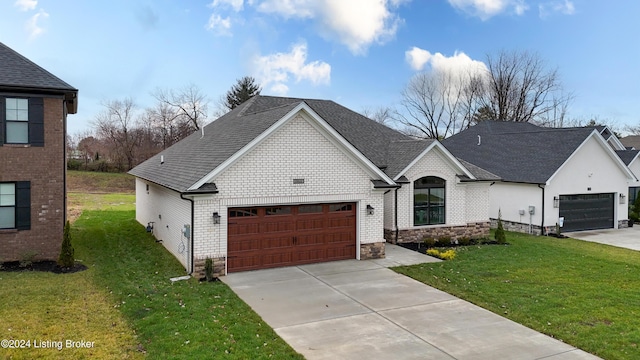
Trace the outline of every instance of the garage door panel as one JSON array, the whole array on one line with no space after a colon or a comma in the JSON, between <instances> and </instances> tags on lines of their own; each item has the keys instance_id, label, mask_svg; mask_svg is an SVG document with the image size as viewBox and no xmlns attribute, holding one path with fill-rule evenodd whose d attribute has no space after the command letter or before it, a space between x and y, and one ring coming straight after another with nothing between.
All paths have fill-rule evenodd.
<instances>
[{"instance_id":1,"label":"garage door panel","mask_svg":"<svg viewBox=\"0 0 640 360\"><path fill-rule=\"evenodd\" d=\"M260 245L258 249L268 250L273 249L278 249L287 248L293 245L293 238L290 236L285 236L283 237L272 237L264 238L260 241Z\"/></svg>"},{"instance_id":2,"label":"garage door panel","mask_svg":"<svg viewBox=\"0 0 640 360\"><path fill-rule=\"evenodd\" d=\"M234 224L234 226L229 226L229 234L234 236L239 235L256 234L260 234L260 227L258 223L247 223L239 222Z\"/></svg>"},{"instance_id":3,"label":"garage door panel","mask_svg":"<svg viewBox=\"0 0 640 360\"><path fill-rule=\"evenodd\" d=\"M342 203L340 204L316 204L293 206L279 206L248 208L229 208L228 247L228 272L276 267L355 258L356 250L356 219L354 203Z\"/></svg>"},{"instance_id":4,"label":"garage door panel","mask_svg":"<svg viewBox=\"0 0 640 360\"><path fill-rule=\"evenodd\" d=\"M285 219L278 221L269 221L262 224L262 233L288 232L292 232L294 228L293 224Z\"/></svg>"}]
</instances>

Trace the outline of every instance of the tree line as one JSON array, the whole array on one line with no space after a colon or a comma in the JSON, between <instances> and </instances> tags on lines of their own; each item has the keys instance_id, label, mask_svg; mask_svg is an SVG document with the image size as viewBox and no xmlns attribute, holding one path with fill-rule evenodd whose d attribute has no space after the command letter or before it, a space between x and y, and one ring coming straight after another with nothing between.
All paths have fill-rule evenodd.
<instances>
[{"instance_id":1,"label":"tree line","mask_svg":"<svg viewBox=\"0 0 640 360\"><path fill-rule=\"evenodd\" d=\"M106 100L102 102L102 111L96 115L92 123L93 127L92 131L67 137L68 168L78 170L111 171L126 171L191 134L199 130L213 117L220 116L262 91L253 77L243 77L237 81L217 103L216 109L210 112L211 100L195 85L191 84L178 89L165 89L159 88L153 91L152 95L155 100L152 106L140 110L132 98Z\"/></svg>"},{"instance_id":2,"label":"tree line","mask_svg":"<svg viewBox=\"0 0 640 360\"><path fill-rule=\"evenodd\" d=\"M383 106L361 110L363 115L416 138L444 139L482 121L500 121L529 122L548 127L608 125L613 131L617 130L610 121L597 118L586 120L568 118L568 112L574 94L565 90L557 69L548 66L538 54L525 51L503 51L486 57L483 67L447 69L434 68L418 73L412 77L401 92L401 101L395 106ZM213 117L218 117L259 93L261 89L254 78L246 76L238 80L218 101L216 110L210 111L210 101L196 85L189 85L179 89L156 89L152 94L155 101L151 107L139 109L132 98L103 101L103 110L93 120L93 132L77 135L68 139L69 168L105 171L126 171L198 130ZM640 133L640 128L626 127L629 132Z\"/></svg>"}]
</instances>

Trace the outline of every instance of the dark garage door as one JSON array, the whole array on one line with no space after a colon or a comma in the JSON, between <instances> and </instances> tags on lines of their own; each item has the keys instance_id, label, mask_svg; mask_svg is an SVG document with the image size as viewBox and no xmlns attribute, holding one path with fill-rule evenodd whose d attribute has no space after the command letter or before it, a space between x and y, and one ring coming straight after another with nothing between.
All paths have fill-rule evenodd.
<instances>
[{"instance_id":1,"label":"dark garage door","mask_svg":"<svg viewBox=\"0 0 640 360\"><path fill-rule=\"evenodd\" d=\"M240 208L231 208L228 212L228 250L227 267L228 272L234 272L346 259L355 259L356 250L356 205L352 203L333 204L287 205L279 206Z\"/></svg>"},{"instance_id":2,"label":"dark garage door","mask_svg":"<svg viewBox=\"0 0 640 360\"><path fill-rule=\"evenodd\" d=\"M559 211L560 217L564 217L564 222L563 231L573 231L612 228L614 227L614 194L610 193L602 194L589 194L567 195L560 195L560 207Z\"/></svg>"}]
</instances>

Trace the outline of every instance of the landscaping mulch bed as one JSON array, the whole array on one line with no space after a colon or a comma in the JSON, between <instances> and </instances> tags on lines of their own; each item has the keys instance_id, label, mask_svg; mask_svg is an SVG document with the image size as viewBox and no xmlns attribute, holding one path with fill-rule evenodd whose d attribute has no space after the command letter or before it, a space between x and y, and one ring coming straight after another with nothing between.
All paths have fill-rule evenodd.
<instances>
[{"instance_id":1,"label":"landscaping mulch bed","mask_svg":"<svg viewBox=\"0 0 640 360\"><path fill-rule=\"evenodd\" d=\"M30 263L26 265L22 264L18 261L14 261L12 262L8 262L0 263L0 271L9 272L35 271L46 272L50 272L59 274L62 273L73 273L82 271L87 270L87 266L83 264L76 262L74 266L66 268L58 266L57 261L39 261Z\"/></svg>"},{"instance_id":2,"label":"landscaping mulch bed","mask_svg":"<svg viewBox=\"0 0 640 360\"><path fill-rule=\"evenodd\" d=\"M440 248L453 248L461 246L478 245L501 245L497 241L493 240L483 239L483 240L465 245L459 244L439 244L434 247ZM429 247L423 242L418 242L414 243L398 243L397 245L407 249L422 253L425 253ZM509 243L504 243L503 245L509 245Z\"/></svg>"}]
</instances>

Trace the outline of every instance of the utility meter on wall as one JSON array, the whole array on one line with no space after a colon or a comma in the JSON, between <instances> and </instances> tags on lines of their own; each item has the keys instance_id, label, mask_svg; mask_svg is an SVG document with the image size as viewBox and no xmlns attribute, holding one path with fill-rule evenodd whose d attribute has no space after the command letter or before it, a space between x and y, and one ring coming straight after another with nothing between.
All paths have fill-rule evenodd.
<instances>
[{"instance_id":1,"label":"utility meter on wall","mask_svg":"<svg viewBox=\"0 0 640 360\"><path fill-rule=\"evenodd\" d=\"M535 206L529 206L529 213L530 215L534 215L535 213Z\"/></svg>"}]
</instances>

